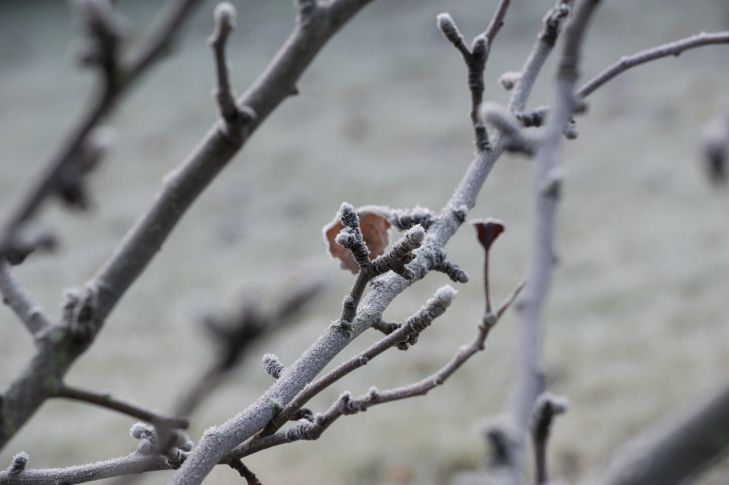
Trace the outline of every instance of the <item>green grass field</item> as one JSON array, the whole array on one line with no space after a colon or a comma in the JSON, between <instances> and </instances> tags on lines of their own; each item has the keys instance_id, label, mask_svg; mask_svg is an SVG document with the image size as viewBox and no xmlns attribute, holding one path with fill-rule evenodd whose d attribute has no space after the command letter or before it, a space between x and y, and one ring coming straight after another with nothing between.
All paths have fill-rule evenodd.
<instances>
[{"instance_id":1,"label":"green grass field","mask_svg":"<svg viewBox=\"0 0 729 485\"><path fill-rule=\"evenodd\" d=\"M472 155L465 71L459 56L435 28L435 15L448 9L469 39L487 25L495 0L379 0L339 34L315 61L300 83L301 95L285 102L192 209L155 260L111 316L102 334L69 375L68 382L110 392L165 410L206 365L213 350L197 323L204 312L234 309L242 296L273 302L284 287L309 272L330 282L328 292L299 325L259 344L225 389L211 397L193 419L192 438L244 408L271 383L258 362L263 352L275 352L285 364L290 362L335 318L352 279L326 256L319 231L343 202L439 209L455 187ZM710 47L646 66L622 76L591 97L589 115L579 119L580 137L565 147L566 188L560 219L559 265L549 307L546 352L554 391L570 398L571 410L555 427L551 457L556 477L577 481L608 460L612 451L644 429L707 393L726 379L729 366L729 324L726 311L729 292L729 192L710 188L699 165L699 127L729 103L729 47ZM33 258L16 272L47 310L57 316L63 289L84 284L155 195L162 177L184 158L216 118L211 92L213 69L206 42L213 3L204 4L173 56L151 72L112 119L115 145L91 183L95 210L73 215L51 204L38 223L57 231L62 245L57 254ZM455 472L480 466L485 457L480 428L504 406L516 353L515 319L508 315L490 337L487 348L443 386L423 398L380 407L336 423L319 441L287 445L246 460L265 484L442 484ZM0 206L4 215L54 150L83 105L92 76L72 65L78 30L65 2L14 2L0 4ZM473 282L461 287L453 306L410 351L385 354L313 402L320 411L344 389L357 393L412 382L437 368L473 335L482 310L481 253L471 227L464 227L448 246L449 257L470 272ZM701 0L689 6L677 0L613 0L604 4L586 44L585 77L626 54L701 31L726 30L729 19L723 0ZM19 449L30 452L32 467L63 466L128 453L135 444L127 435L131 420L99 409L68 402L48 402L0 455L3 464ZM492 280L497 299L506 296L525 273L532 229L532 161L503 156L487 182L472 217L498 216L508 227L493 253ZM263 1L238 1L238 27L231 44L234 84L240 92L258 74L286 36L294 20L290 0ZM504 71L520 69L552 0L515 1L487 68L487 98L502 103L508 98L496 81ZM0 389L8 385L33 353L32 342L8 309L0 309ZM385 318L400 320L418 308L446 278L434 273L397 299ZM130 19L131 39L138 37L156 2L119 2ZM553 66L548 65L530 106L545 104L551 99ZM241 483L231 470L219 469L211 476L210 483ZM368 331L347 352L347 356L378 338ZM727 476L717 472L704 483L726 484ZM166 473L151 474L144 483L162 483Z\"/></svg>"}]
</instances>

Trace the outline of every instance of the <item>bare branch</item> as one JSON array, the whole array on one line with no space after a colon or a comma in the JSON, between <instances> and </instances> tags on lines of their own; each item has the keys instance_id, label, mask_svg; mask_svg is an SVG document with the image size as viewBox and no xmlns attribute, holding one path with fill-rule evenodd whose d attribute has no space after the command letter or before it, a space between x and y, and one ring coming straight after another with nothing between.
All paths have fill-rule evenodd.
<instances>
[{"instance_id":1,"label":"bare branch","mask_svg":"<svg viewBox=\"0 0 729 485\"><path fill-rule=\"evenodd\" d=\"M504 24L504 20L507 12L510 6L510 0L500 0L495 12L487 28L483 34L487 41L490 47L493 43L494 39Z\"/></svg>"},{"instance_id":2,"label":"bare branch","mask_svg":"<svg viewBox=\"0 0 729 485\"><path fill-rule=\"evenodd\" d=\"M229 74L229 65L225 51L229 35L235 29L236 13L235 7L230 2L222 2L216 6L214 13L215 26L214 31L208 41L213 51L214 57L217 83L214 93L224 125L224 132L235 140L242 136L241 132L250 119L255 117L255 113L249 108L245 110L238 108L230 83Z\"/></svg>"},{"instance_id":3,"label":"bare branch","mask_svg":"<svg viewBox=\"0 0 729 485\"><path fill-rule=\"evenodd\" d=\"M36 214L48 197L57 192L60 181L69 170L74 170L73 166L83 150L89 136L111 113L121 97L153 63L160 59L171 42L174 35L188 17L200 0L172 0L168 11L163 14L160 22L156 23L146 41L142 44L138 54L124 67L115 68L114 82L109 83L102 79L88 107L76 124L72 127L56 152L43 170L36 177L17 205L12 208L4 223L0 228L0 255L4 254L11 246L21 228ZM99 12L103 15L99 18L106 19L107 8L100 6L107 3L102 0L83 0L82 5L93 6L92 12ZM104 21L103 26L110 22Z\"/></svg>"},{"instance_id":4,"label":"bare branch","mask_svg":"<svg viewBox=\"0 0 729 485\"><path fill-rule=\"evenodd\" d=\"M620 449L606 470L593 483L616 485L639 485L685 483L692 481L702 471L715 462L729 450L729 384L725 383L722 389L713 396L687 410L679 415L669 419L662 427L641 435L633 442Z\"/></svg>"},{"instance_id":5,"label":"bare branch","mask_svg":"<svg viewBox=\"0 0 729 485\"><path fill-rule=\"evenodd\" d=\"M541 72L543 66L552 51L560 31L560 27L569 14L572 0L559 0L555 7L546 14L543 21L543 29L539 35L538 40L520 72L513 91L508 108L513 113L522 112L526 108L527 102L537 78Z\"/></svg>"},{"instance_id":6,"label":"bare branch","mask_svg":"<svg viewBox=\"0 0 729 485\"><path fill-rule=\"evenodd\" d=\"M553 420L557 416L566 412L568 405L566 399L545 393L536 400L532 417L532 438L535 456L535 481L536 485L547 485L549 481L547 453L547 448Z\"/></svg>"},{"instance_id":7,"label":"bare branch","mask_svg":"<svg viewBox=\"0 0 729 485\"><path fill-rule=\"evenodd\" d=\"M11 485L29 485L66 484L70 485L127 475L159 470L169 470L170 466L163 455L146 455L135 452L125 456L88 464L61 468L39 469L26 468L13 476L10 471L0 471L0 483Z\"/></svg>"},{"instance_id":8,"label":"bare branch","mask_svg":"<svg viewBox=\"0 0 729 485\"><path fill-rule=\"evenodd\" d=\"M513 457L517 477L523 473L525 440L534 403L542 389L541 369L543 329L543 316L555 261L555 246L557 214L561 183L559 163L563 131L575 109L574 93L580 59L580 51L587 24L600 0L582 0L577 3L575 14L567 28L564 46L558 69L557 88L553 110L548 122L544 139L537 153L536 178L535 182L536 222L531 260L528 272L527 283L523 300L518 306L520 316L519 361L516 379L511 390L509 413L515 429Z\"/></svg>"},{"instance_id":9,"label":"bare branch","mask_svg":"<svg viewBox=\"0 0 729 485\"><path fill-rule=\"evenodd\" d=\"M461 53L468 71L468 84L471 95L471 107L470 116L475 134L475 143L478 151L486 151L490 146L489 138L485 127L479 115L479 110L482 103L485 88L484 81L484 71L492 43L503 23L510 4L510 0L501 0L485 32L479 35L474 39L470 48L466 44L453 18L447 13L439 14L437 20L437 26L447 40Z\"/></svg>"},{"instance_id":10,"label":"bare branch","mask_svg":"<svg viewBox=\"0 0 729 485\"><path fill-rule=\"evenodd\" d=\"M41 334L51 326L51 324L40 305L33 301L13 275L10 264L0 258L0 292L3 298L3 302L10 307L24 324L29 332L34 338L38 338Z\"/></svg>"},{"instance_id":11,"label":"bare branch","mask_svg":"<svg viewBox=\"0 0 729 485\"><path fill-rule=\"evenodd\" d=\"M300 440L317 440L327 428L341 416L355 414L366 410L371 406L425 395L434 388L441 385L472 356L485 348L485 341L490 331L516 298L521 289L520 285L507 300L501 305L494 318L490 322L479 325L477 336L470 345L461 347L451 360L433 374L415 383L383 391L373 388L366 394L355 398L348 393L344 393L325 413L315 415L311 420L301 420L292 427L267 436L257 437L239 446L227 456L241 458L271 447ZM332 382L352 370L364 364L356 361L368 351L337 368L330 374L334 378ZM375 348L387 340L390 335L370 348ZM344 372L340 375L335 375L340 368Z\"/></svg>"},{"instance_id":12,"label":"bare branch","mask_svg":"<svg viewBox=\"0 0 729 485\"><path fill-rule=\"evenodd\" d=\"M139 405L115 398L111 395L107 393L98 393L77 388L71 386L63 385L58 390L52 397L69 399L83 402L116 411L121 413L152 424L166 426L172 428L186 429L189 425L188 419L168 416L164 416Z\"/></svg>"},{"instance_id":13,"label":"bare branch","mask_svg":"<svg viewBox=\"0 0 729 485\"><path fill-rule=\"evenodd\" d=\"M625 56L588 81L577 91L577 95L583 98L588 96L597 89L623 72L634 67L663 57L674 56L678 57L684 51L699 47L708 45L729 43L729 31L724 32L704 33L698 34L666 44L651 48L629 56Z\"/></svg>"},{"instance_id":14,"label":"bare branch","mask_svg":"<svg viewBox=\"0 0 729 485\"><path fill-rule=\"evenodd\" d=\"M448 285L439 289L433 298L429 299L423 307L385 337L354 357L340 365L325 375L313 382L308 384L271 422L262 433L269 434L278 429L289 420L293 419L297 411L316 395L346 375L363 366L386 350L400 344L414 344L417 340L418 335L436 318L442 315L450 304L455 294L455 290Z\"/></svg>"},{"instance_id":15,"label":"bare branch","mask_svg":"<svg viewBox=\"0 0 729 485\"><path fill-rule=\"evenodd\" d=\"M247 485L262 485L254 473L240 460L231 460L228 464L229 466L238 472L240 476L246 480Z\"/></svg>"}]
</instances>

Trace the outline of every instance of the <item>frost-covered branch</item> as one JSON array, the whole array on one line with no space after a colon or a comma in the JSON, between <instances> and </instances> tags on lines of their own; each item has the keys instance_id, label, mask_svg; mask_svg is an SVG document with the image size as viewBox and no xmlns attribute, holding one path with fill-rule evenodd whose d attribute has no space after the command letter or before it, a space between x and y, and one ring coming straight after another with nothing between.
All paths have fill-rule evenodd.
<instances>
[{"instance_id":1,"label":"frost-covered branch","mask_svg":"<svg viewBox=\"0 0 729 485\"><path fill-rule=\"evenodd\" d=\"M574 0L559 0L555 7L546 14L543 21L543 28L539 35L536 43L521 70L515 77L516 81L511 81L513 88L513 93L508 107L511 112L516 113L523 111L526 107L529 96L544 64L555 46L562 24L570 13L570 6Z\"/></svg>"},{"instance_id":2,"label":"frost-covered branch","mask_svg":"<svg viewBox=\"0 0 729 485\"><path fill-rule=\"evenodd\" d=\"M256 117L249 120L240 138L232 140L217 122L182 165L164 179L164 184L155 201L130 230L112 256L86 286L87 290L95 295L94 317L89 323L86 334L89 338L80 342L67 326L58 326L41 345L35 356L4 394L0 416L0 448L8 441L53 391L70 367L89 345L118 301L147 266L192 203L240 149L253 132L280 103L289 96L296 82L325 43L353 16L373 0L334 0L306 23L299 22L281 50L251 87L237 102L239 108L256 113ZM103 97L91 110L50 165L49 169L11 218L9 224L0 234L2 248L7 239L33 215L54 185L60 173L98 122L106 116L119 98L120 90L111 97ZM129 76L136 77L161 54L196 2L191 0L172 3L172 9L142 47L140 55L132 59Z\"/></svg>"},{"instance_id":3,"label":"frost-covered branch","mask_svg":"<svg viewBox=\"0 0 729 485\"><path fill-rule=\"evenodd\" d=\"M729 31L709 33L705 32L669 43L648 49L632 55L623 57L618 61L605 69L587 82L577 91L577 95L583 98L588 96L597 89L623 72L634 67L663 57L674 56L678 57L684 51L699 47L708 45L729 43Z\"/></svg>"},{"instance_id":4,"label":"frost-covered branch","mask_svg":"<svg viewBox=\"0 0 729 485\"><path fill-rule=\"evenodd\" d=\"M440 14L437 19L437 25L444 37L461 53L468 71L468 84L471 95L471 108L470 115L475 134L476 147L480 151L486 150L490 143L487 131L479 115L480 107L482 103L485 88L484 75L485 68L491 46L503 23L510 4L510 0L501 0L486 30L481 34L475 37L470 48L465 42L453 18L447 13Z\"/></svg>"},{"instance_id":5,"label":"frost-covered branch","mask_svg":"<svg viewBox=\"0 0 729 485\"><path fill-rule=\"evenodd\" d=\"M40 305L31 299L18 280L13 276L10 264L6 261L0 258L0 291L4 303L12 309L31 335L35 338L39 338L42 332L48 329L51 324Z\"/></svg>"},{"instance_id":6,"label":"frost-covered branch","mask_svg":"<svg viewBox=\"0 0 729 485\"><path fill-rule=\"evenodd\" d=\"M78 388L66 385L62 385L51 397L68 399L83 402L116 411L151 424L164 426L172 428L186 429L189 425L188 419L179 417L165 416L137 404L118 399L107 393L99 393Z\"/></svg>"},{"instance_id":7,"label":"frost-covered branch","mask_svg":"<svg viewBox=\"0 0 729 485\"><path fill-rule=\"evenodd\" d=\"M517 378L512 386L508 413L514 428L513 446L511 463L516 467L514 477L521 477L524 465L524 450L532 410L543 385L541 376L543 328L543 318L554 266L556 259L555 248L557 213L562 181L559 163L563 131L575 109L575 89L580 61L580 51L588 22L600 0L579 0L572 18L567 27L562 53L557 72L557 91L543 141L540 145L536 157L535 191L536 221L530 265L527 274L527 283L522 300L517 307L520 318L519 355Z\"/></svg>"},{"instance_id":8,"label":"frost-covered branch","mask_svg":"<svg viewBox=\"0 0 729 485\"><path fill-rule=\"evenodd\" d=\"M276 417L262 433L269 434L274 430L278 429L289 420L293 419L296 414L309 400L340 379L355 370L365 365L374 358L389 349L395 346L406 349L410 345L415 344L421 332L427 328L433 321L444 313L450 304L455 293L454 289L448 285L439 289L432 298L428 300L422 308L382 339L360 353L305 387Z\"/></svg>"}]
</instances>

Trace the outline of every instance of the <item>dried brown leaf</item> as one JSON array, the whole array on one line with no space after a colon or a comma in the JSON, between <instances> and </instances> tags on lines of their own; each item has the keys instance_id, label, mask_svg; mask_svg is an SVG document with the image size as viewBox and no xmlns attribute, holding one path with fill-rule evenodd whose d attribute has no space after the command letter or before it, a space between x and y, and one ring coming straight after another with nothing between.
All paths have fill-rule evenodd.
<instances>
[{"instance_id":1,"label":"dried brown leaf","mask_svg":"<svg viewBox=\"0 0 729 485\"><path fill-rule=\"evenodd\" d=\"M390 222L381 214L365 207L357 209L357 211L360 221L361 230L363 238L369 250L371 260L384 253L389 241L389 229L391 226ZM335 239L338 233L342 230L343 226L336 216L335 219L323 227L323 237L329 253L332 258L336 258L340 260L340 267L350 271L355 274L359 271L359 267L349 251L336 243Z\"/></svg>"}]
</instances>

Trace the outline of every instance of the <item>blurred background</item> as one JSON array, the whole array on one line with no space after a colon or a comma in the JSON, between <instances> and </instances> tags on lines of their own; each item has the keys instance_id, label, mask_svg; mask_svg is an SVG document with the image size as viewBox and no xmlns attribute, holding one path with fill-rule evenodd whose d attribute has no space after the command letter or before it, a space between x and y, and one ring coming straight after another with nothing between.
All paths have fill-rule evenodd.
<instances>
[{"instance_id":1,"label":"blurred background","mask_svg":"<svg viewBox=\"0 0 729 485\"><path fill-rule=\"evenodd\" d=\"M155 260L114 311L96 342L70 372L67 382L124 397L165 411L209 363L215 350L199 325L202 315L232 313L245 298L273 306L291 287L315 277L328 281L327 292L298 323L256 345L226 387L210 397L192 418L192 439L246 407L271 384L259 363L262 354L271 351L290 364L337 315L353 278L327 256L320 232L342 202L439 209L450 195L473 155L465 71L461 58L435 28L435 15L447 9L469 39L486 27L496 0L381 0L368 7L327 46L299 82L301 94L284 102L184 218ZM729 292L729 193L711 188L700 165L699 128L729 104L729 47L705 47L633 70L591 95L589 114L579 120L580 138L565 145L566 185L559 225L559 265L549 307L546 353L553 391L569 397L571 408L554 429L550 456L555 477L576 481L606 462L614 450L647 427L715 389L728 376L729 326L726 303ZM214 2L205 2L187 28L175 52L147 75L110 120L115 144L91 180L94 210L77 215L50 203L37 224L55 230L62 244L56 254L32 256L16 273L48 311L57 317L63 289L82 285L105 260L160 187L161 178L181 162L216 118L211 92L213 69L207 42ZM490 336L486 352L476 356L446 384L425 397L379 407L338 421L318 441L292 444L265 451L245 460L264 483L317 484L435 484L484 463L485 447L479 430L502 409L513 373L516 344L515 319L509 314ZM74 53L82 43L76 18L66 2L5 0L0 5L0 202L4 215L57 147L88 98L93 76L74 65ZM471 283L461 286L453 306L407 353L391 351L321 395L311 406L321 411L345 389L355 393L409 383L435 370L474 335L482 311L481 252L472 229L464 226L448 247L449 258L471 273ZM728 29L729 9L725 1L612 0L601 7L585 48L585 80L623 55L698 32ZM0 455L3 464L18 450L30 452L32 467L62 466L127 454L136 444L128 435L131 419L79 403L49 401ZM492 253L492 290L497 301L506 296L525 273L532 232L532 161L507 155L498 162L470 216L501 218L508 228ZM290 0L235 0L239 23L230 45L234 85L240 93L256 77L291 30L294 15ZM509 98L496 80L504 71L520 69L552 0L514 1L487 67L487 99L503 103ZM32 355L33 343L8 309L0 309L0 388L7 387ZM446 278L434 273L398 298L384 316L389 321L401 320L419 307ZM163 2L119 1L129 23L130 43L138 39ZM532 98L532 108L550 102L554 65L548 64ZM211 476L210 483L241 483L234 471L221 467ZM340 356L339 362L379 337L368 331ZM727 483L720 469L701 483ZM167 480L167 471L147 476L145 484Z\"/></svg>"}]
</instances>

